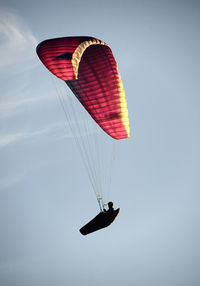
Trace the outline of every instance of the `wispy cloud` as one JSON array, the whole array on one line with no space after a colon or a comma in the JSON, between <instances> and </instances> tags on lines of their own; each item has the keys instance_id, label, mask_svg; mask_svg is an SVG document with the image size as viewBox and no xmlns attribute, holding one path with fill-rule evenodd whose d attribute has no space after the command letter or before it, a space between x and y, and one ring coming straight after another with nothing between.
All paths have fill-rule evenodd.
<instances>
[{"instance_id":1,"label":"wispy cloud","mask_svg":"<svg viewBox=\"0 0 200 286\"><path fill-rule=\"evenodd\" d=\"M41 104L50 100L54 100L55 98L55 92L51 91L44 93L40 92L37 96L34 92L32 95L28 94L27 96L27 90L29 90L29 86L28 86L21 84L14 90L7 90L5 94L1 95L0 100L0 119L7 119L13 115L14 115L17 110L23 110L19 108L25 108L29 105L31 104L31 105L39 103Z\"/></svg>"},{"instance_id":2,"label":"wispy cloud","mask_svg":"<svg viewBox=\"0 0 200 286\"><path fill-rule=\"evenodd\" d=\"M0 51L1 55L0 68L1 75L5 75L5 73L12 73L19 70L18 66L15 66L20 63L20 66L22 70L29 68L30 66L29 62L35 57L35 46L37 45L37 41L28 26L24 23L22 19L12 12L5 10L0 10Z\"/></svg>"},{"instance_id":3,"label":"wispy cloud","mask_svg":"<svg viewBox=\"0 0 200 286\"><path fill-rule=\"evenodd\" d=\"M43 136L47 134L52 134L50 135L56 138L54 139L58 139L58 136L55 134L64 128L64 122L61 121L61 122L54 123L46 127L33 131L21 131L13 133L1 134L0 135L0 150L6 147L11 144L16 143L20 143L25 141L26 140L30 139L34 139L40 136ZM71 137L73 136L70 131L69 129L68 131L69 133L67 137Z\"/></svg>"},{"instance_id":4,"label":"wispy cloud","mask_svg":"<svg viewBox=\"0 0 200 286\"><path fill-rule=\"evenodd\" d=\"M1 134L0 137L0 149L4 148L9 145L13 143L14 143L35 137L50 132L51 128L50 127L48 128L44 128L40 130L31 132L20 132L8 134Z\"/></svg>"},{"instance_id":5,"label":"wispy cloud","mask_svg":"<svg viewBox=\"0 0 200 286\"><path fill-rule=\"evenodd\" d=\"M12 144L20 143L30 139L35 139L40 136L43 136L49 134L53 138L55 138L55 140L62 140L68 138L73 138L86 137L91 135L95 135L101 134L100 128L96 125L96 123L89 124L85 120L81 120L77 121L72 120L69 122L65 120L61 121L59 121L48 126L37 130L31 131L23 131L7 133L0 133L0 151L4 148Z\"/></svg>"},{"instance_id":6,"label":"wispy cloud","mask_svg":"<svg viewBox=\"0 0 200 286\"><path fill-rule=\"evenodd\" d=\"M1 120L13 115L18 107L33 101L38 101L38 97L35 96L30 98L30 94L26 95L30 89L31 79L31 74L38 63L35 49L37 41L28 25L14 12L9 10L1 9L0 12L0 52L1 56L0 67L0 118Z\"/></svg>"},{"instance_id":7,"label":"wispy cloud","mask_svg":"<svg viewBox=\"0 0 200 286\"><path fill-rule=\"evenodd\" d=\"M0 192L7 190L7 189L12 187L19 183L26 177L26 173L24 172L22 173L17 174L10 176L12 175L8 175L6 176L1 178L0 185Z\"/></svg>"}]
</instances>

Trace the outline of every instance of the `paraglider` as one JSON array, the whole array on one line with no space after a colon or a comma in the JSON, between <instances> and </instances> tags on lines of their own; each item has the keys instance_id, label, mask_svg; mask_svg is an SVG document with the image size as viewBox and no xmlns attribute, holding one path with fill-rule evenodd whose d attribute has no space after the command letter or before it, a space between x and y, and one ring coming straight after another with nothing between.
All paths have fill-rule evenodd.
<instances>
[{"instance_id":1,"label":"paraglider","mask_svg":"<svg viewBox=\"0 0 200 286\"><path fill-rule=\"evenodd\" d=\"M109 46L104 42L93 37L83 36L78 37L66 37L46 40L40 43L37 48L37 53L40 59L50 72L62 80L65 81L76 97L90 116L91 121L95 121L106 134L109 138L119 140L130 137L130 132L127 105L123 86L115 59ZM101 192L104 189L102 180L100 176L103 172L97 168L105 169L96 160L91 161L90 158L92 151L96 154L101 147L105 148L103 144L96 148L98 140L94 139L94 147L88 147L92 140L89 138L85 145L81 149L82 156L88 171L90 179L100 207L100 218L99 226L95 226L97 229L102 228L112 223L120 209L111 212L111 204L108 211L105 211L106 202ZM81 146L84 145L82 133L77 137L81 137ZM104 224L102 224L102 218L104 218ZM100 159L103 156L101 152ZM94 161L96 166L92 165ZM96 218L95 223L99 220ZM111 213L115 215L107 215ZM88 133L87 128L85 133Z\"/></svg>"},{"instance_id":2,"label":"paraglider","mask_svg":"<svg viewBox=\"0 0 200 286\"><path fill-rule=\"evenodd\" d=\"M109 209L107 210L105 210L105 209L101 212L93 219L79 230L82 235L86 235L101 229L106 227L108 226L114 221L118 214L120 210L119 208L115 210L114 210L112 201L111 203L110 201L108 204Z\"/></svg>"}]
</instances>

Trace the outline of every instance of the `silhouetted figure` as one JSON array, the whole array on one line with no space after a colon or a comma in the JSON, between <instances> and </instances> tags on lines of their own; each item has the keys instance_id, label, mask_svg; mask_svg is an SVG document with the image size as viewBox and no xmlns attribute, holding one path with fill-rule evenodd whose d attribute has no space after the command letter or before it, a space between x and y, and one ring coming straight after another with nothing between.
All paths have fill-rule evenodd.
<instances>
[{"instance_id":1,"label":"silhouetted figure","mask_svg":"<svg viewBox=\"0 0 200 286\"><path fill-rule=\"evenodd\" d=\"M108 226L112 223L118 214L120 210L120 208L114 210L112 201L111 203L110 201L108 204L108 210L105 210L101 212L93 219L87 224L80 229L80 231L82 235L86 235L95 231L99 230Z\"/></svg>"},{"instance_id":2,"label":"silhouetted figure","mask_svg":"<svg viewBox=\"0 0 200 286\"><path fill-rule=\"evenodd\" d=\"M108 209L109 207L108 211L113 211L114 210L113 206L113 202L109 202L108 205Z\"/></svg>"}]
</instances>

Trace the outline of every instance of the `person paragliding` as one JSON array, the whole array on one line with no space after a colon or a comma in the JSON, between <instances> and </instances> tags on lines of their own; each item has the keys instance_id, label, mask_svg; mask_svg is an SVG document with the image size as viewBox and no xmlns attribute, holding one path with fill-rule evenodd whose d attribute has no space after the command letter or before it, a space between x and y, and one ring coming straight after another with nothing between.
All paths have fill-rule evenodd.
<instances>
[{"instance_id":1,"label":"person paragliding","mask_svg":"<svg viewBox=\"0 0 200 286\"><path fill-rule=\"evenodd\" d=\"M104 183L108 175L109 168L105 168L102 162L102 156L105 152L106 148L103 144L98 144L98 140L104 132L111 141L124 139L130 137L130 132L127 105L123 86L116 62L111 49L106 43L94 37L82 36L76 36L74 37L65 37L46 40L40 43L37 47L37 53L41 61L51 73L65 82L72 91L89 116L90 121L94 122L95 126L100 127L101 134L95 131L89 133L87 126L84 130L84 136L81 134L82 126L79 126L77 140L81 139L78 144L83 161L89 176L90 181L100 207L100 213L90 222L79 231L84 235L105 227L111 224L119 213L119 208L114 210L112 201L108 203L108 211L104 207L106 204L104 196ZM88 137L84 144L84 137L89 134L97 134L93 141ZM99 161L92 157L92 149L96 155L99 152ZM74 131L74 125L73 123L70 130ZM101 179L102 174L106 175ZM73 120L77 122L81 120ZM67 117L67 112L64 113ZM92 147L89 146L93 143Z\"/></svg>"},{"instance_id":2,"label":"person paragliding","mask_svg":"<svg viewBox=\"0 0 200 286\"><path fill-rule=\"evenodd\" d=\"M114 211L113 204L113 202L109 202L108 205L108 209L109 207L108 211L110 212Z\"/></svg>"},{"instance_id":3,"label":"person paragliding","mask_svg":"<svg viewBox=\"0 0 200 286\"><path fill-rule=\"evenodd\" d=\"M119 213L120 209L121 208L119 208L115 210L113 207L113 202L109 202L108 205L108 210L101 211L98 215L80 229L80 233L83 235L86 235L91 233L109 226L115 219Z\"/></svg>"}]
</instances>

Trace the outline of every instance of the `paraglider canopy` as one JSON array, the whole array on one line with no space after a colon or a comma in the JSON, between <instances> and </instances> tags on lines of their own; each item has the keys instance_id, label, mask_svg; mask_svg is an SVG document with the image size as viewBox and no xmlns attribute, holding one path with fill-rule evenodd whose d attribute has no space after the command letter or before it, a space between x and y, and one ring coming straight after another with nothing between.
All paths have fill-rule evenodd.
<instances>
[{"instance_id":1,"label":"paraglider canopy","mask_svg":"<svg viewBox=\"0 0 200 286\"><path fill-rule=\"evenodd\" d=\"M82 37L68 37L45 40L38 45L37 49L37 53L40 59L47 68L55 75L66 82L81 103L95 121L107 134L116 139L121 139L129 137L130 133L128 116L128 112L125 95L122 82L118 70L117 64L110 48L105 42L92 37L80 36Z\"/></svg>"}]
</instances>

